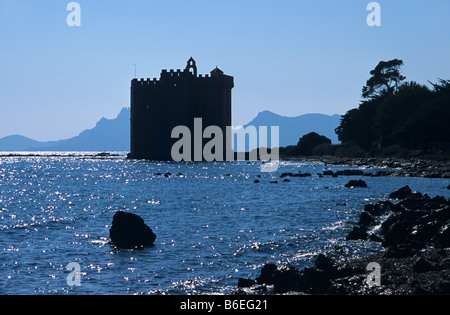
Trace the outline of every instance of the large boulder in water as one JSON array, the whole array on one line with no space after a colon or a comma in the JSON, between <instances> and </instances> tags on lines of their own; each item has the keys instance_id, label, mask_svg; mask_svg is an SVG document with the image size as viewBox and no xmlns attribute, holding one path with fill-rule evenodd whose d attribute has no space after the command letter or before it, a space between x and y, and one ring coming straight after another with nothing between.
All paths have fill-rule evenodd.
<instances>
[{"instance_id":1,"label":"large boulder in water","mask_svg":"<svg viewBox=\"0 0 450 315\"><path fill-rule=\"evenodd\" d=\"M133 248L149 246L153 244L156 238L156 236L150 228L150 227L145 224L143 219L135 214L121 211L118 211L113 218L112 226L110 230L110 238L112 243L116 246L122 248Z\"/></svg>"}]
</instances>

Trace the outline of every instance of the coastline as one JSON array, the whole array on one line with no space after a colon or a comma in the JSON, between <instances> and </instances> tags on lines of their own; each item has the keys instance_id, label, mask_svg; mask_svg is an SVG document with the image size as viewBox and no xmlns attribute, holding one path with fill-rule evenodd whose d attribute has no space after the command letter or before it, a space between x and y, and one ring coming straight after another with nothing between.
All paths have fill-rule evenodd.
<instances>
[{"instance_id":1,"label":"coastline","mask_svg":"<svg viewBox=\"0 0 450 315\"><path fill-rule=\"evenodd\" d=\"M239 279L237 294L301 294L324 295L450 295L450 200L440 196L432 198L419 192L412 192L408 185L391 193L388 200L366 205L353 229L346 237L346 241L364 241L381 243L382 249L377 254L349 257L345 257L340 254L338 249L317 256L313 267L305 267L302 271L291 265L276 265L269 262L262 267L260 276L255 279Z\"/></svg>"},{"instance_id":2,"label":"coastline","mask_svg":"<svg viewBox=\"0 0 450 315\"><path fill-rule=\"evenodd\" d=\"M378 167L382 168L395 169L391 170L381 171L374 174L365 173L364 176L392 176L413 177L436 178L450 178L450 160L436 160L413 158L372 158L351 158L331 156L305 157L280 156L280 161L292 161L313 162L326 165L343 166L352 166L372 168Z\"/></svg>"}]
</instances>

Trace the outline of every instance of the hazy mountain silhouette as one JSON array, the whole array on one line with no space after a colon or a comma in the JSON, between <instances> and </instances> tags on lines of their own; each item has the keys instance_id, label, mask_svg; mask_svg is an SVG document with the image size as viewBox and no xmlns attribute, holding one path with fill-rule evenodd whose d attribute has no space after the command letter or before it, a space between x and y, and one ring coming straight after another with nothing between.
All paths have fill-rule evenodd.
<instances>
[{"instance_id":1,"label":"hazy mountain silhouette","mask_svg":"<svg viewBox=\"0 0 450 315\"><path fill-rule=\"evenodd\" d=\"M8 136L0 139L0 151L130 151L130 108L123 108L119 114L115 119L107 119L103 118L98 122L94 128L83 131L77 136L68 139L56 141L41 142L19 135ZM280 126L280 146L295 145L303 135L313 131L325 136L331 139L333 143L339 143L334 130L340 124L341 115L308 114L292 117L281 116L269 111L263 111L256 116L253 120L244 126L254 125L258 130L258 126L268 126L269 135L270 137L270 126Z\"/></svg>"},{"instance_id":2,"label":"hazy mountain silhouette","mask_svg":"<svg viewBox=\"0 0 450 315\"><path fill-rule=\"evenodd\" d=\"M123 108L119 114L115 119L109 119L103 118L98 122L94 128L83 131L77 136L68 139L56 141L42 142L36 141L29 138L17 135L7 137L0 139L0 151L128 151L130 148L130 108Z\"/></svg>"},{"instance_id":3,"label":"hazy mountain silhouette","mask_svg":"<svg viewBox=\"0 0 450 315\"><path fill-rule=\"evenodd\" d=\"M334 129L340 125L341 115L310 114L306 114L294 117L281 116L270 111L262 111L253 120L244 126L244 128L251 126L259 127L260 126L268 126L268 137L270 140L270 126L279 126L279 145L281 146L296 145L301 137L311 132L315 132L328 138L331 139L333 144L337 144L340 143Z\"/></svg>"},{"instance_id":4,"label":"hazy mountain silhouette","mask_svg":"<svg viewBox=\"0 0 450 315\"><path fill-rule=\"evenodd\" d=\"M12 135L0 139L0 151L31 151L31 148L41 148L50 147L58 144L63 141L57 141L41 142L19 135Z\"/></svg>"}]
</instances>

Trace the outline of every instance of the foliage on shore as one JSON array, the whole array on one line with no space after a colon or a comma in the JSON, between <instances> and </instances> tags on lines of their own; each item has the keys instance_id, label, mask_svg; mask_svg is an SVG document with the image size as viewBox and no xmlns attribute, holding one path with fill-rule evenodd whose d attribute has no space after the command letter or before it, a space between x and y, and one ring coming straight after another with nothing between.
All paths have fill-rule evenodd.
<instances>
[{"instance_id":1,"label":"foliage on shore","mask_svg":"<svg viewBox=\"0 0 450 315\"><path fill-rule=\"evenodd\" d=\"M280 148L280 154L286 156L321 156L325 155L343 157L397 157L404 158L417 157L442 160L450 158L450 80L439 79L437 83L429 82L431 87L413 81L403 82L406 78L400 72L403 61L395 59L388 61L381 61L374 70L370 72L371 76L362 90L362 99L358 107L350 110L342 117L340 125L336 129L336 133L342 144L333 146L330 141L323 139L312 133L304 136L297 145L284 148Z\"/></svg>"}]
</instances>

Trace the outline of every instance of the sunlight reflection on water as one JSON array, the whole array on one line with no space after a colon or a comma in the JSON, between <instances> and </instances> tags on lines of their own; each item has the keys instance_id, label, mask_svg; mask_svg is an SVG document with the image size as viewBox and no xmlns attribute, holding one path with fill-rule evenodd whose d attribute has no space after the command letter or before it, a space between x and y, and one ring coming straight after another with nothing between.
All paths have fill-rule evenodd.
<instances>
[{"instance_id":1,"label":"sunlight reflection on water","mask_svg":"<svg viewBox=\"0 0 450 315\"><path fill-rule=\"evenodd\" d=\"M257 277L263 264L268 261L306 266L320 252L340 249L348 254L374 252L379 248L370 242L345 242L344 238L357 220L364 204L386 198L390 192L407 184L414 190L449 197L446 180L437 179L380 177L364 178L369 187L365 189L351 189L343 188L350 176L320 178L315 174L323 172L325 165L300 162L282 162L277 173L261 173L259 163L155 163L125 160L123 152L113 157L66 153L64 157L46 153L41 156L9 156L3 153L0 159L0 294L144 294L229 293L235 289L239 277ZM130 211L141 216L157 235L154 246L141 250L118 250L109 245L109 231L114 213L119 210ZM81 265L81 287L69 287L66 280L69 273L65 268L72 261ZM283 172L299 172L311 172L311 177L291 178L289 182L283 182L279 175ZM328 169L341 169L335 165Z\"/></svg>"}]
</instances>

